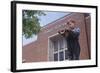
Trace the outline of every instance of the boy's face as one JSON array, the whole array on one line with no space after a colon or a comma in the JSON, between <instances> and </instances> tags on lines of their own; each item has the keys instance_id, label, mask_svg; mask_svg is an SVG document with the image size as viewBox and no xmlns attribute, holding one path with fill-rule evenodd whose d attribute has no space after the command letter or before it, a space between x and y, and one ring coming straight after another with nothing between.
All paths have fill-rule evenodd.
<instances>
[{"instance_id":1,"label":"boy's face","mask_svg":"<svg viewBox=\"0 0 100 73\"><path fill-rule=\"evenodd\" d=\"M68 23L69 28L74 29L75 25L75 23L71 22Z\"/></svg>"}]
</instances>

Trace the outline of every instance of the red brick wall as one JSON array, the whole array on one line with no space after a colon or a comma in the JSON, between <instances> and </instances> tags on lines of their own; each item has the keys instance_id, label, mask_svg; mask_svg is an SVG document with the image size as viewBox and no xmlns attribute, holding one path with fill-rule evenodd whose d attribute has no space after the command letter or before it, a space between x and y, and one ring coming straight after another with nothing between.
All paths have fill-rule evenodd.
<instances>
[{"instance_id":1,"label":"red brick wall","mask_svg":"<svg viewBox=\"0 0 100 73\"><path fill-rule=\"evenodd\" d=\"M88 43L87 41L89 38L90 40L89 32L90 34L90 30L88 30L88 32L86 30L86 26L87 28L90 27L89 20L90 21L89 19L85 22L84 14L80 13L73 13L69 15L68 15L53 22L47 25L42 28L38 35L38 40L30 44L23 47L22 54L22 59L25 59L27 63L28 62L33 62L44 61L48 61L48 37L57 33L58 31L59 30L64 28L65 27L60 25L65 24L66 24L68 19L72 19L76 20L77 24L77 28L78 26L81 30L81 32L79 40L81 48L80 59L89 59L89 52ZM88 39L87 38L87 36L86 32L88 33ZM86 23L89 24L87 27L86 24Z\"/></svg>"}]
</instances>

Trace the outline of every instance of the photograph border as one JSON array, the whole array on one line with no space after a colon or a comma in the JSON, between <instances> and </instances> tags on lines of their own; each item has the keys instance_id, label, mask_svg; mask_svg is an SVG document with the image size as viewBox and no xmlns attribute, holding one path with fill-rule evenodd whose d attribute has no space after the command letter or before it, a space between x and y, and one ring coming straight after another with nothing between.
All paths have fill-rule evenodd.
<instances>
[{"instance_id":1,"label":"photograph border","mask_svg":"<svg viewBox=\"0 0 100 73\"><path fill-rule=\"evenodd\" d=\"M98 44L98 36L97 38L98 33L97 29L98 25L98 7L96 6L87 5L83 5L69 4L65 4L51 3L38 2L34 2L22 1L11 1L11 70L12 72L16 72L31 71L37 71L48 70L63 69L69 69L78 68L82 68L97 67L98 65L98 46L97 48ZM16 17L17 19L16 12L17 4L29 4L42 5L46 5L50 6L48 5L53 6L63 6L74 7L78 7L91 8L95 8L96 12L96 31L95 29L96 35L95 34L96 38L95 37L96 41L96 44L95 42L96 46L96 64L95 65L91 65L79 66L65 67L61 67L47 68L32 69L27 69L23 70L25 69L21 70L17 70L16 66L17 66L16 62L17 64L16 59L17 61L16 56L16 43L17 45L16 40L17 42L16 38L16 34L17 36L16 31L16 25L17 27L16 22Z\"/></svg>"}]
</instances>

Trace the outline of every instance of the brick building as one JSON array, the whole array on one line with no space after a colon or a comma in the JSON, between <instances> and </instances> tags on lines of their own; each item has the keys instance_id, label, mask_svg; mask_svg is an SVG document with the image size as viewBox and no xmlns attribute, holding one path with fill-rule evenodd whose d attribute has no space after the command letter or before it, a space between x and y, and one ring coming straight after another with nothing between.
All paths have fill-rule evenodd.
<instances>
[{"instance_id":1,"label":"brick building","mask_svg":"<svg viewBox=\"0 0 100 73\"><path fill-rule=\"evenodd\" d=\"M91 18L89 14L87 13L71 13L63 17L48 24L42 27L40 32L38 34L37 40L27 45L23 46L22 53L22 58L23 62L33 62L54 61L68 60L68 54L67 56L68 51L67 47L66 42L63 37L58 34L58 30L60 30L64 28L64 25L68 25L66 24L68 19L74 19L77 23L77 28L78 26L81 30L79 40L80 45L81 49L80 58L82 60L86 59L90 59L91 57L91 51L90 53L91 49L90 50L91 46L90 48L91 44L90 46L91 39L90 37L91 33L90 35L91 28L90 30L91 25L90 25L91 23L90 22Z\"/></svg>"}]
</instances>

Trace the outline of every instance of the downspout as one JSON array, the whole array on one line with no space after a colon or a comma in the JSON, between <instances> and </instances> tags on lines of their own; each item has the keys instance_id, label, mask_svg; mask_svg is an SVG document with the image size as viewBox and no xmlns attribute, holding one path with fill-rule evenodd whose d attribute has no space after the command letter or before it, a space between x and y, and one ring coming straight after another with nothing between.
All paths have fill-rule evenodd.
<instances>
[{"instance_id":1,"label":"downspout","mask_svg":"<svg viewBox=\"0 0 100 73\"><path fill-rule=\"evenodd\" d=\"M91 55L89 54L91 54L89 49L90 49L89 45L89 41L88 40L89 40L88 36L86 23L86 18L84 14L84 21L85 25L86 37L87 39L86 38L88 50L89 59L91 59Z\"/></svg>"}]
</instances>

